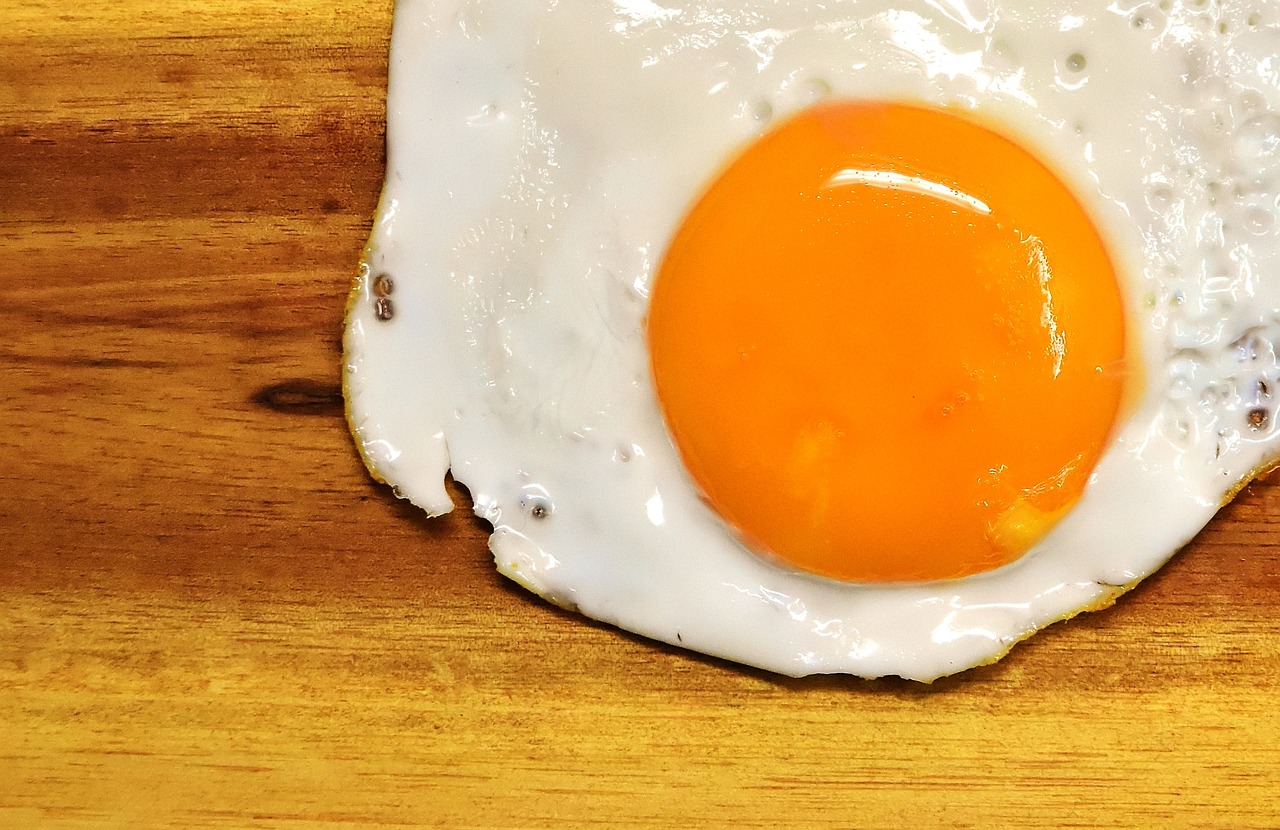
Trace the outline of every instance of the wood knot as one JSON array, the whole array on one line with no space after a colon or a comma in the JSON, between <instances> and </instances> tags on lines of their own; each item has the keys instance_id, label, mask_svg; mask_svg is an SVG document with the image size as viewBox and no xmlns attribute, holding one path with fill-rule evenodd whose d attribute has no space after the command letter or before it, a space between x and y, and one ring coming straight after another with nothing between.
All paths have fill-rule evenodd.
<instances>
[{"instance_id":1,"label":"wood knot","mask_svg":"<svg viewBox=\"0 0 1280 830\"><path fill-rule=\"evenodd\" d=\"M294 379L263 387L250 397L254 404L282 414L314 416L341 416L345 413L341 385L308 379Z\"/></svg>"}]
</instances>

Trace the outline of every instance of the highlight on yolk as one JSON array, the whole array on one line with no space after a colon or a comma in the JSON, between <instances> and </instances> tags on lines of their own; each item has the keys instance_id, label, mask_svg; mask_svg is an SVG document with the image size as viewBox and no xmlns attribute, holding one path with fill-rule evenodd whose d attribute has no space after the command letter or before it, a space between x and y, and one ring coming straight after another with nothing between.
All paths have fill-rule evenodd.
<instances>
[{"instance_id":1,"label":"highlight on yolk","mask_svg":"<svg viewBox=\"0 0 1280 830\"><path fill-rule=\"evenodd\" d=\"M1112 261L1086 211L1052 172L1011 140L947 110L893 104L838 102L810 108L759 139L726 169L689 213L665 256L651 294L648 333L655 386L675 444L705 497L751 546L797 569L850 581L914 581L953 578L993 569L1022 556L1078 499L1112 432L1124 385L1124 312Z\"/></svg>"}]
</instances>

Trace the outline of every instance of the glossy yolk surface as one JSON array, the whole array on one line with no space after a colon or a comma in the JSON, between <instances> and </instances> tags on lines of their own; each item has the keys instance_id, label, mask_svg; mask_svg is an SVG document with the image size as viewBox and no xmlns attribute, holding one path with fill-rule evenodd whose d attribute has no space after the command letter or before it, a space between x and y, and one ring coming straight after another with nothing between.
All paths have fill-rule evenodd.
<instances>
[{"instance_id":1,"label":"glossy yolk surface","mask_svg":"<svg viewBox=\"0 0 1280 830\"><path fill-rule=\"evenodd\" d=\"M848 101L813 107L764 136L728 167L694 207L671 244L654 284L648 324L652 369L664 414L681 455L708 500L752 547L793 567L846 581L910 581L958 577L998 567L1022 555L1076 502L1112 431L1122 393L1125 340L1123 310L1113 266L1088 214L1050 170L1014 143L950 111Z\"/></svg>"}]
</instances>

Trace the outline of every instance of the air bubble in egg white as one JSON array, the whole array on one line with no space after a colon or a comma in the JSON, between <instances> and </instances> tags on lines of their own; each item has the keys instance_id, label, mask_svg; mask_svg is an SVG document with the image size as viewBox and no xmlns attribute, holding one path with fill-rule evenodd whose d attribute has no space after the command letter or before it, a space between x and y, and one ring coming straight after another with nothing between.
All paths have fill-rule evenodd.
<instances>
[{"instance_id":1,"label":"air bubble in egg white","mask_svg":"<svg viewBox=\"0 0 1280 830\"><path fill-rule=\"evenodd\" d=\"M1135 13L1131 19L1131 27L1136 30L1153 33L1163 29L1165 25L1163 17L1148 9L1148 10ZM1162 4L1161 9L1167 10L1166 6Z\"/></svg>"},{"instance_id":2,"label":"air bubble in egg white","mask_svg":"<svg viewBox=\"0 0 1280 830\"><path fill-rule=\"evenodd\" d=\"M1236 396L1234 382L1228 379L1210 381L1200 392L1199 401L1202 406L1209 408L1217 408L1231 402Z\"/></svg>"},{"instance_id":3,"label":"air bubble in egg white","mask_svg":"<svg viewBox=\"0 0 1280 830\"><path fill-rule=\"evenodd\" d=\"M1275 212L1264 207L1254 206L1249 208L1245 214L1243 225L1246 231L1257 236L1267 235L1275 228Z\"/></svg>"},{"instance_id":4,"label":"air bubble in egg white","mask_svg":"<svg viewBox=\"0 0 1280 830\"><path fill-rule=\"evenodd\" d=\"M1055 62L1055 79L1058 86L1064 90L1075 91L1082 89L1089 82L1089 75L1086 71L1087 67L1087 60L1083 53L1075 52Z\"/></svg>"},{"instance_id":5,"label":"air bubble in egg white","mask_svg":"<svg viewBox=\"0 0 1280 830\"><path fill-rule=\"evenodd\" d=\"M1252 116L1240 128L1236 134L1235 141L1237 152L1237 161L1249 169L1273 169L1280 160L1280 113L1266 112Z\"/></svg>"},{"instance_id":6,"label":"air bubble in egg white","mask_svg":"<svg viewBox=\"0 0 1280 830\"><path fill-rule=\"evenodd\" d=\"M811 78L805 83L810 101L815 102L823 100L829 97L833 94L833 89L831 85L827 80L820 78Z\"/></svg>"},{"instance_id":7,"label":"air bubble in egg white","mask_svg":"<svg viewBox=\"0 0 1280 830\"><path fill-rule=\"evenodd\" d=\"M1244 363L1256 361L1261 353L1262 343L1259 337L1253 333L1248 333L1231 342L1227 347L1228 351L1236 363Z\"/></svg>"},{"instance_id":8,"label":"air bubble in egg white","mask_svg":"<svg viewBox=\"0 0 1280 830\"><path fill-rule=\"evenodd\" d=\"M1146 194L1146 200L1149 207L1157 213L1163 213L1173 204L1174 196L1172 187L1163 181L1148 187Z\"/></svg>"}]
</instances>

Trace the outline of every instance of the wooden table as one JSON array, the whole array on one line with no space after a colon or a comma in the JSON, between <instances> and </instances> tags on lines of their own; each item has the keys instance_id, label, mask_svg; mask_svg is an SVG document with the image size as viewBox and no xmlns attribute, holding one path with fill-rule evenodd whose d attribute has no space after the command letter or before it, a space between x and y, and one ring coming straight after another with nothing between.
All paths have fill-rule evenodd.
<instances>
[{"instance_id":1,"label":"wooden table","mask_svg":"<svg viewBox=\"0 0 1280 830\"><path fill-rule=\"evenodd\" d=\"M250 0L88 3L0 0L0 776L0 828L433 826L453 828L681 827L1280 827L1280 478L1255 482L1190 548L1114 608L1044 631L1001 663L931 685L841 678L782 679L649 643L560 611L506 584L492 569L483 526L464 511L431 522L367 478L345 429L339 386L341 314L380 188L390 2Z\"/></svg>"}]
</instances>

